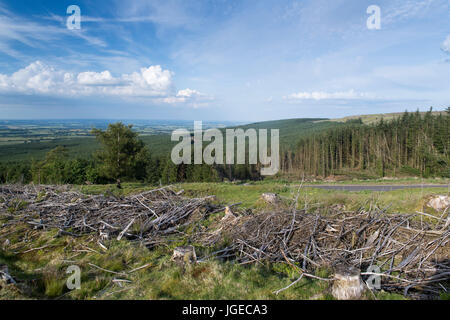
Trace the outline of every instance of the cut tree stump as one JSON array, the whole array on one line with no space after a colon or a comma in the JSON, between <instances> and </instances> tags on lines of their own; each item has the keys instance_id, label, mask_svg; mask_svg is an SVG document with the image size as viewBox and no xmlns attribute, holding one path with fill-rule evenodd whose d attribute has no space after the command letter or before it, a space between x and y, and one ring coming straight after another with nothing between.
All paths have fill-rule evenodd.
<instances>
[{"instance_id":1,"label":"cut tree stump","mask_svg":"<svg viewBox=\"0 0 450 320\"><path fill-rule=\"evenodd\" d=\"M227 207L226 205L225 211L225 215L230 215L234 216L234 214L228 205Z\"/></svg>"},{"instance_id":2,"label":"cut tree stump","mask_svg":"<svg viewBox=\"0 0 450 320\"><path fill-rule=\"evenodd\" d=\"M220 231L223 228L228 228L233 227L238 223L239 219L239 217L235 215L232 211L228 205L225 209L225 214L223 218L221 219L221 223L222 227L218 230Z\"/></svg>"},{"instance_id":3,"label":"cut tree stump","mask_svg":"<svg viewBox=\"0 0 450 320\"><path fill-rule=\"evenodd\" d=\"M0 265L0 280L2 280L6 282L6 284L16 284L16 282L13 278L9 273L8 266L6 265Z\"/></svg>"},{"instance_id":4,"label":"cut tree stump","mask_svg":"<svg viewBox=\"0 0 450 320\"><path fill-rule=\"evenodd\" d=\"M261 196L262 199L266 202L271 204L275 204L279 202L279 200L280 200L278 195L274 193L263 193Z\"/></svg>"},{"instance_id":5,"label":"cut tree stump","mask_svg":"<svg viewBox=\"0 0 450 320\"><path fill-rule=\"evenodd\" d=\"M194 263L198 260L197 259L194 246L182 246L174 249L172 257L172 260L176 262L181 264L190 263Z\"/></svg>"},{"instance_id":6,"label":"cut tree stump","mask_svg":"<svg viewBox=\"0 0 450 320\"><path fill-rule=\"evenodd\" d=\"M336 299L341 300L353 300L360 299L364 291L364 285L360 276L360 270L354 267L350 267L345 265L340 265L335 268L334 282L332 288L332 294Z\"/></svg>"},{"instance_id":7,"label":"cut tree stump","mask_svg":"<svg viewBox=\"0 0 450 320\"><path fill-rule=\"evenodd\" d=\"M438 195L438 196L431 198L427 204L430 207L437 211L443 211L449 208L450 206L450 197L448 196L442 195Z\"/></svg>"},{"instance_id":8,"label":"cut tree stump","mask_svg":"<svg viewBox=\"0 0 450 320\"><path fill-rule=\"evenodd\" d=\"M3 244L3 249L7 249L10 245L10 240L8 239L6 239Z\"/></svg>"},{"instance_id":9,"label":"cut tree stump","mask_svg":"<svg viewBox=\"0 0 450 320\"><path fill-rule=\"evenodd\" d=\"M230 207L227 206L225 209L225 216L220 220L223 222L232 222L236 219L236 215L234 214L230 208Z\"/></svg>"}]
</instances>

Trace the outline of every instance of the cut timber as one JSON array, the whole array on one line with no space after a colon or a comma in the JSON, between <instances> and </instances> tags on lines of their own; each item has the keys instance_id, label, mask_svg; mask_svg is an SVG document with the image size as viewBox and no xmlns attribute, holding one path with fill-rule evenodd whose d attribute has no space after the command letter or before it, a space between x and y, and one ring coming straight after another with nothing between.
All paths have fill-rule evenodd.
<instances>
[{"instance_id":1,"label":"cut timber","mask_svg":"<svg viewBox=\"0 0 450 320\"><path fill-rule=\"evenodd\" d=\"M0 280L2 280L6 282L6 284L14 284L16 283L12 276L9 273L8 266L6 265L0 265Z\"/></svg>"},{"instance_id":2,"label":"cut timber","mask_svg":"<svg viewBox=\"0 0 450 320\"><path fill-rule=\"evenodd\" d=\"M450 206L450 198L449 196L439 195L430 199L427 205L437 211L444 211L444 210L449 208Z\"/></svg>"},{"instance_id":3,"label":"cut timber","mask_svg":"<svg viewBox=\"0 0 450 320\"><path fill-rule=\"evenodd\" d=\"M262 199L266 202L271 204L275 204L279 202L279 200L280 200L278 195L274 193L263 193L261 196Z\"/></svg>"},{"instance_id":4,"label":"cut timber","mask_svg":"<svg viewBox=\"0 0 450 320\"><path fill-rule=\"evenodd\" d=\"M6 239L3 244L3 249L7 249L10 245L10 240L8 239Z\"/></svg>"},{"instance_id":5,"label":"cut timber","mask_svg":"<svg viewBox=\"0 0 450 320\"><path fill-rule=\"evenodd\" d=\"M364 286L360 276L360 270L356 268L343 265L339 265L335 270L335 274L332 289L332 294L336 299L341 300L353 300L361 298L362 294L364 290Z\"/></svg>"},{"instance_id":6,"label":"cut timber","mask_svg":"<svg viewBox=\"0 0 450 320\"><path fill-rule=\"evenodd\" d=\"M237 217L232 211L228 205L225 209L225 216L221 219L221 223L224 225L235 225L238 220Z\"/></svg>"},{"instance_id":7,"label":"cut timber","mask_svg":"<svg viewBox=\"0 0 450 320\"><path fill-rule=\"evenodd\" d=\"M195 251L195 248L192 246L182 246L174 249L172 257L172 260L178 263L184 264L185 263L195 263L197 259Z\"/></svg>"},{"instance_id":8,"label":"cut timber","mask_svg":"<svg viewBox=\"0 0 450 320\"><path fill-rule=\"evenodd\" d=\"M229 206L226 206L225 211L225 215L233 215L234 216L233 212L232 211Z\"/></svg>"}]
</instances>

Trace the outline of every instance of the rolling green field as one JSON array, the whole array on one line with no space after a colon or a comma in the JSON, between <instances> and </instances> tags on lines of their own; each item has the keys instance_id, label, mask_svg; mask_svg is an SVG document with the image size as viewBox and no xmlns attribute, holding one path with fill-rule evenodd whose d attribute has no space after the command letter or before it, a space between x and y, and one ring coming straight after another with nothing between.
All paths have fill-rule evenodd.
<instances>
[{"instance_id":1,"label":"rolling green field","mask_svg":"<svg viewBox=\"0 0 450 320\"><path fill-rule=\"evenodd\" d=\"M63 146L67 148L70 158L90 158L95 151L99 148L99 144L91 133L92 128L105 129L109 123L117 122L121 120L37 120L33 121L19 120L12 121L0 120L0 161L23 161L40 160L44 158L46 153L58 146ZM123 122L127 124L133 124L133 130L139 133L140 137L149 148L152 154L157 157L168 155L175 142L171 142L169 133L178 128L192 128L193 122L189 121L159 121L132 120ZM236 124L236 122L204 122L202 127L207 128L215 127L220 128Z\"/></svg>"},{"instance_id":2,"label":"rolling green field","mask_svg":"<svg viewBox=\"0 0 450 320\"><path fill-rule=\"evenodd\" d=\"M17 161L42 160L49 151L59 146L63 146L67 148L69 157L74 158L91 158L93 153L99 149L100 145L95 138L90 136L83 138L78 137L69 139L65 138L54 139L50 141L3 145L0 145L0 161ZM165 156L170 153L170 151L174 143L170 141L170 136L161 134L160 135L144 136L140 137L150 149L152 155L159 156Z\"/></svg>"},{"instance_id":3,"label":"rolling green field","mask_svg":"<svg viewBox=\"0 0 450 320\"><path fill-rule=\"evenodd\" d=\"M46 153L58 146L63 146L67 148L70 157L74 157L89 158L100 146L96 140L86 132L81 135L67 136L61 135L56 132L42 140L24 140L28 137L25 132L23 136L18 135L14 137L19 143L9 140L8 143L2 143L1 139L11 139L0 135L0 157L0 161L9 161L40 160L44 158ZM280 144L282 149L294 147L299 137L321 130L344 125L339 122L321 121L321 119L291 119L289 120L283 120L263 122L229 128L242 128L245 130L249 128L260 129L280 129ZM151 135L146 135L140 132L140 138L148 147L152 155L159 157L169 155L172 148L178 142L172 142L170 134L166 133L162 133Z\"/></svg>"}]
</instances>

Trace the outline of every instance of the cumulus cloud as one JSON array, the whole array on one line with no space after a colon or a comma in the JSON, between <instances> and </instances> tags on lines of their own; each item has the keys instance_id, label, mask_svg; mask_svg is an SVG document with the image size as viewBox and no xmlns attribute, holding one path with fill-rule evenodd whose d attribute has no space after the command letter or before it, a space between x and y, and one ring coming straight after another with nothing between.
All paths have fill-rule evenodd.
<instances>
[{"instance_id":1,"label":"cumulus cloud","mask_svg":"<svg viewBox=\"0 0 450 320\"><path fill-rule=\"evenodd\" d=\"M106 85L117 84L119 80L114 78L109 71L104 71L102 72L83 72L78 74L77 78L77 82L82 85Z\"/></svg>"},{"instance_id":2,"label":"cumulus cloud","mask_svg":"<svg viewBox=\"0 0 450 320\"><path fill-rule=\"evenodd\" d=\"M165 98L162 100L166 103L173 104L186 103L195 108L198 108L207 105L207 102L213 100L213 97L209 96L198 91L191 89L187 88L182 90L179 90L175 96Z\"/></svg>"},{"instance_id":3,"label":"cumulus cloud","mask_svg":"<svg viewBox=\"0 0 450 320\"><path fill-rule=\"evenodd\" d=\"M197 96L201 95L201 93L195 90L192 90L188 88L183 90L178 91L177 96L181 97L188 98L195 96Z\"/></svg>"},{"instance_id":4,"label":"cumulus cloud","mask_svg":"<svg viewBox=\"0 0 450 320\"><path fill-rule=\"evenodd\" d=\"M141 68L140 72L135 72L130 75L123 75L123 79L128 82L133 84L134 87L140 88L144 90L150 89L159 92L164 92L171 88L172 82L172 77L173 73L167 70L163 70L159 65L156 66L151 66L148 68Z\"/></svg>"},{"instance_id":5,"label":"cumulus cloud","mask_svg":"<svg viewBox=\"0 0 450 320\"><path fill-rule=\"evenodd\" d=\"M448 35L444 41L441 46L441 48L445 53L450 54L450 35Z\"/></svg>"},{"instance_id":6,"label":"cumulus cloud","mask_svg":"<svg viewBox=\"0 0 450 320\"><path fill-rule=\"evenodd\" d=\"M58 70L39 61L38 60L10 75L0 74L0 93L6 94L11 93L20 93L29 95L36 94L42 94L56 96L90 96L94 95L150 98L162 102L171 104L176 103L189 103L195 106L199 103L213 99L197 90L187 89L175 91L172 78L173 74L171 71L162 69L159 65L141 68L139 72L114 76L107 70L100 72L87 71L78 73L74 73Z\"/></svg>"},{"instance_id":7,"label":"cumulus cloud","mask_svg":"<svg viewBox=\"0 0 450 320\"><path fill-rule=\"evenodd\" d=\"M15 72L11 76L0 74L0 89L4 92L18 92L30 94L31 93L53 93L57 94L62 93L62 88L61 84L64 84L70 77L70 75L43 64L39 61L36 61L28 66Z\"/></svg>"},{"instance_id":8,"label":"cumulus cloud","mask_svg":"<svg viewBox=\"0 0 450 320\"><path fill-rule=\"evenodd\" d=\"M284 99L291 100L340 100L355 99L370 98L371 96L370 94L357 92L352 89L348 91L332 92L317 91L309 92L302 92L294 93L288 96L285 96Z\"/></svg>"}]
</instances>

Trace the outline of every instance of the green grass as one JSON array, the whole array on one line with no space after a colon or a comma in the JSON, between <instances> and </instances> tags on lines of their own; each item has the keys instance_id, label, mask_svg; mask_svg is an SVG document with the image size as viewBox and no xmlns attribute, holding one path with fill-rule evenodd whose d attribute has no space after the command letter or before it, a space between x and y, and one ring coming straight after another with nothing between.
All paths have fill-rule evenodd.
<instances>
[{"instance_id":1,"label":"green grass","mask_svg":"<svg viewBox=\"0 0 450 320\"><path fill-rule=\"evenodd\" d=\"M38 298L61 299L305 299L321 295L327 288L327 283L305 279L291 289L275 296L274 291L286 286L295 279L295 275L289 276L269 265L259 266L243 266L227 262L221 262L213 260L193 265L187 265L184 269L170 260L171 248L163 247L150 251L138 244L125 241L110 241L105 243L109 250L104 251L87 237L75 240L69 237L55 238L56 233L49 231L40 233L26 248L37 248L45 244L50 247L32 252L14 255L0 250L0 264L7 264L13 277L19 282L18 286L0 286L0 299ZM66 282L69 275L65 273L68 267L73 264L81 267L81 289L71 291L67 289ZM94 267L90 264L96 265L108 270L119 272L129 271L142 265L149 264L147 268L122 276L105 272ZM120 287L111 281L116 278L132 281ZM15 245L19 239L11 239L11 250L16 249ZM98 252L76 252L87 247ZM20 253L26 250L22 247Z\"/></svg>"},{"instance_id":2,"label":"green grass","mask_svg":"<svg viewBox=\"0 0 450 320\"><path fill-rule=\"evenodd\" d=\"M250 265L246 266L213 260L184 267L179 266L170 260L171 247L163 247L150 251L138 244L125 241L110 241L105 243L109 250L104 251L88 237L76 240L69 237L55 238L55 232L42 232L37 238L28 244L27 248L36 248L44 243L50 247L28 253L13 255L0 250L0 264L7 264L13 277L18 281L19 285L0 285L0 299L175 299L222 299L226 300L257 299L333 299L330 293L328 282L305 278L290 288L276 295L274 291L284 288L300 276L288 265L280 263L271 265ZM70 265L78 265L81 270L81 288L77 290L69 290L65 284L69 276L66 271ZM146 268L124 275L116 275L94 268L92 264L116 272L125 272L141 266L149 264ZM382 292L377 294L378 298L401 299L400 295L387 294ZM111 280L122 279L130 281L121 287ZM317 276L326 277L331 274L324 269L316 272ZM76 252L88 248L98 252L86 251L88 252ZM370 295L364 299L374 299ZM15 242L11 242L14 249Z\"/></svg>"},{"instance_id":3,"label":"green grass","mask_svg":"<svg viewBox=\"0 0 450 320\"><path fill-rule=\"evenodd\" d=\"M370 207L370 204L376 204L381 208L389 207L388 212L399 212L404 213L419 210L424 210L425 200L433 195L444 194L449 194L448 188L438 188L406 189L381 192L367 191L356 191L326 190L315 188L304 188L300 189L299 203L298 201L299 208L310 208L327 207L339 204L345 205L347 210L353 210L359 208L363 203ZM260 183L244 184L220 183L188 183L175 185L179 190L184 189L187 196L197 196L216 195L218 199L229 204L241 202L243 207L257 209L266 205L259 199L262 193L270 192L279 194L282 199L293 199L299 188L299 184L277 183L271 183L264 182Z\"/></svg>"},{"instance_id":4,"label":"green grass","mask_svg":"<svg viewBox=\"0 0 450 320\"><path fill-rule=\"evenodd\" d=\"M387 208L387 212L398 213L413 213L417 211L433 212L430 208L426 207L426 201L434 195L449 195L449 187L437 188L425 188L411 189L403 189L390 191L376 192L368 190L356 191L327 190L307 187L301 188L298 203L299 208L307 208L311 210L338 205L344 205L346 210L356 210L363 205L368 209L375 204L380 208ZM215 194L219 202L228 204L241 203L240 207L252 209L261 209L267 206L260 198L262 193L276 193L286 201L292 200L299 190L299 182L295 183L268 181L235 184L231 183L179 183L173 185L176 190L184 190L184 196L201 197ZM82 192L89 194L100 194L108 191L118 196L122 196L155 188L156 187L143 183L122 183L122 189L117 189L115 185L89 185L75 187ZM377 182L371 182L367 184L373 185ZM429 184L437 180L430 180ZM315 184L304 184L311 186Z\"/></svg>"}]
</instances>

